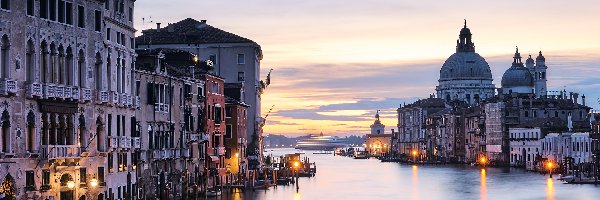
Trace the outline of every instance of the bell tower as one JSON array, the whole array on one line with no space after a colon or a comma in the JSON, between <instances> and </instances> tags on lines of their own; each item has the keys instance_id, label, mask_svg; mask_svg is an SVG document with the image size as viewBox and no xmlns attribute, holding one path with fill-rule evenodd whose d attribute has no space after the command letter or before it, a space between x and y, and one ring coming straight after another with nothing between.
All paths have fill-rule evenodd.
<instances>
[{"instance_id":1,"label":"bell tower","mask_svg":"<svg viewBox=\"0 0 600 200\"><path fill-rule=\"evenodd\" d=\"M539 54L536 59L536 64L534 72L534 77L535 93L538 98L542 97L547 95L547 77L546 75L547 67L545 64L545 57L543 56L541 51L540 50Z\"/></svg>"}]
</instances>

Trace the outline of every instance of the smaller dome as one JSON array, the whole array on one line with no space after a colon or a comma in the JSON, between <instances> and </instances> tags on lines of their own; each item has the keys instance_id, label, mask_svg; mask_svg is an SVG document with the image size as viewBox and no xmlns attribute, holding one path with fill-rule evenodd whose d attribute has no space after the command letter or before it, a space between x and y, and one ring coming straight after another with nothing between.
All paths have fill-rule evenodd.
<instances>
[{"instance_id":1,"label":"smaller dome","mask_svg":"<svg viewBox=\"0 0 600 200\"><path fill-rule=\"evenodd\" d=\"M517 87L534 87L533 78L529 70L530 69L528 69L522 66L514 65L512 67L505 71L505 72L502 78L501 83L502 88Z\"/></svg>"},{"instance_id":2,"label":"smaller dome","mask_svg":"<svg viewBox=\"0 0 600 200\"><path fill-rule=\"evenodd\" d=\"M534 62L534 61L531 56L530 54L527 60L526 59L526 64L533 64Z\"/></svg>"},{"instance_id":3,"label":"smaller dome","mask_svg":"<svg viewBox=\"0 0 600 200\"><path fill-rule=\"evenodd\" d=\"M545 61L545 57L543 56L541 51L540 51L538 56L537 56L536 60L541 61Z\"/></svg>"}]
</instances>

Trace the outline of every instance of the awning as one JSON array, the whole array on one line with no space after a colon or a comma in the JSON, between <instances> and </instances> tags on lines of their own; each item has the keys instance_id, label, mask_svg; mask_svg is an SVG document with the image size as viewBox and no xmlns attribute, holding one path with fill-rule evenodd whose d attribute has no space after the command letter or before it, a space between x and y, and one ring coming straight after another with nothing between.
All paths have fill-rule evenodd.
<instances>
[{"instance_id":1,"label":"awning","mask_svg":"<svg viewBox=\"0 0 600 200\"><path fill-rule=\"evenodd\" d=\"M219 161L219 157L217 156L210 156L212 161L214 162L218 162Z\"/></svg>"}]
</instances>

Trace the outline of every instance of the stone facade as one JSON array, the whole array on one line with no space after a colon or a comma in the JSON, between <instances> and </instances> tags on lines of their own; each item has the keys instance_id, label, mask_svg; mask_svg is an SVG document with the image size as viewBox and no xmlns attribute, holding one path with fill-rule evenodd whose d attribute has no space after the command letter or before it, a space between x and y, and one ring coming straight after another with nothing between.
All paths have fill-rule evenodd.
<instances>
[{"instance_id":1,"label":"stone facade","mask_svg":"<svg viewBox=\"0 0 600 200\"><path fill-rule=\"evenodd\" d=\"M132 153L136 148L130 127L136 106L132 100L132 64L136 57L131 42L134 35L132 12L135 0L108 1L86 0L60 1L22 1L10 0L8 9L0 9L1 65L0 101L4 103L2 107L2 146L0 176L7 182L13 182L15 187L14 196L18 199L43 199L108 198L121 199L133 197L136 180L136 166L132 159ZM106 36L108 27L119 32L119 38Z\"/></svg>"},{"instance_id":2,"label":"stone facade","mask_svg":"<svg viewBox=\"0 0 600 200\"><path fill-rule=\"evenodd\" d=\"M240 183L244 178L248 176L248 163L246 151L248 140L246 130L247 110L249 106L243 102L241 98L242 90L241 84L226 84L226 100L225 104L226 114L225 121L226 125L225 140L226 153L225 156L225 164L228 175L228 182L236 183Z\"/></svg>"}]
</instances>

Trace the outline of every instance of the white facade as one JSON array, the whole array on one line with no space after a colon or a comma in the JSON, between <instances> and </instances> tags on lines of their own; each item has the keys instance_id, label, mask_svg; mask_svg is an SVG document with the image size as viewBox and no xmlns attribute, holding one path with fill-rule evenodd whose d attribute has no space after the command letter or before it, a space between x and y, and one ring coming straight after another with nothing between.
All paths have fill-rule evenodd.
<instances>
[{"instance_id":1,"label":"white facade","mask_svg":"<svg viewBox=\"0 0 600 200\"><path fill-rule=\"evenodd\" d=\"M538 159L541 154L541 143L540 139L542 134L540 128L510 128L509 132L510 146L510 165L516 167L524 167L528 170L535 170Z\"/></svg>"},{"instance_id":2,"label":"white facade","mask_svg":"<svg viewBox=\"0 0 600 200\"><path fill-rule=\"evenodd\" d=\"M555 133L551 133L541 140L542 150L542 157L550 159L557 162L563 162L565 158L573 158L573 164L578 164L582 163L591 162L592 158L591 145L591 138L589 137L589 133L565 133L561 134Z\"/></svg>"},{"instance_id":3,"label":"white facade","mask_svg":"<svg viewBox=\"0 0 600 200\"><path fill-rule=\"evenodd\" d=\"M379 116L378 112L375 117L375 119L374 123L370 126L371 130L371 134L384 134L385 129L385 125L382 124L379 117Z\"/></svg>"}]
</instances>

